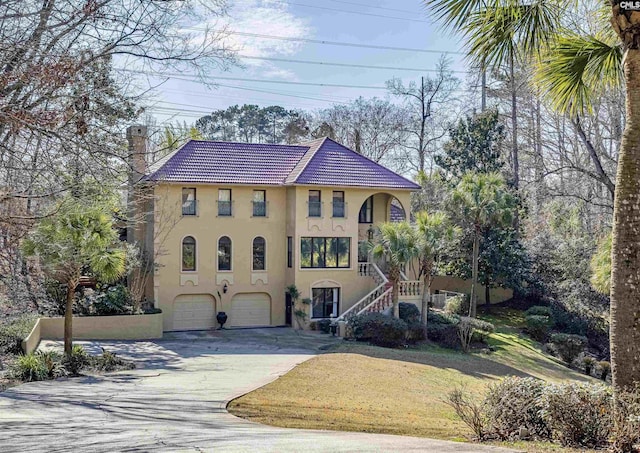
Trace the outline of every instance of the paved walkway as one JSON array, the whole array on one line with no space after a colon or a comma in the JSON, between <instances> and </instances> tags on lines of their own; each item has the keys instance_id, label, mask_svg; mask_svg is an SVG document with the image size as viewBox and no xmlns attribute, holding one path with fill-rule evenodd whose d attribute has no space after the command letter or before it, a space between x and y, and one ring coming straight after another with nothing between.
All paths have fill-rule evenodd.
<instances>
[{"instance_id":1,"label":"paved walkway","mask_svg":"<svg viewBox=\"0 0 640 453\"><path fill-rule=\"evenodd\" d=\"M253 423L230 415L225 409L228 401L275 379L336 340L326 336L301 334L285 329L259 329L250 331L234 331L205 334L175 334L161 341L83 343L89 350L103 347L139 362L139 368L132 371L21 385L0 394L0 452L135 452L159 451L296 452L425 451L444 452L508 451L490 447L399 436L276 428Z\"/></svg>"}]
</instances>

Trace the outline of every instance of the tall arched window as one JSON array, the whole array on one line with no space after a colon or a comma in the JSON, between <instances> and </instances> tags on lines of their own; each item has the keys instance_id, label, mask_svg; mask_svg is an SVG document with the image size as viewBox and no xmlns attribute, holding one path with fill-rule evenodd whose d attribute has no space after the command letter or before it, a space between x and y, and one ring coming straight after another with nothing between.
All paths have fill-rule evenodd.
<instances>
[{"instance_id":1,"label":"tall arched window","mask_svg":"<svg viewBox=\"0 0 640 453\"><path fill-rule=\"evenodd\" d=\"M266 266L266 240L262 237L256 237L253 241L252 251L253 255L252 265L254 271L260 271L265 270Z\"/></svg>"},{"instance_id":2,"label":"tall arched window","mask_svg":"<svg viewBox=\"0 0 640 453\"><path fill-rule=\"evenodd\" d=\"M192 236L188 236L183 239L182 244L182 271L196 271L196 241Z\"/></svg>"},{"instance_id":3,"label":"tall arched window","mask_svg":"<svg viewBox=\"0 0 640 453\"><path fill-rule=\"evenodd\" d=\"M218 244L218 271L230 271L232 266L232 243L230 237L224 236L219 239Z\"/></svg>"}]
</instances>

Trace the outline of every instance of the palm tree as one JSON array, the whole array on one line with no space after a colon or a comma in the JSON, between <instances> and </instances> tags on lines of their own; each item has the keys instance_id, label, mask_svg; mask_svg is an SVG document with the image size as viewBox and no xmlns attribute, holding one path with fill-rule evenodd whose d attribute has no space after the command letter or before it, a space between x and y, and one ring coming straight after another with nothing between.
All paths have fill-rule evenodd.
<instances>
[{"instance_id":1,"label":"palm tree","mask_svg":"<svg viewBox=\"0 0 640 453\"><path fill-rule=\"evenodd\" d=\"M388 277L392 286L393 316L399 318L399 307L398 302L399 290L398 283L401 279L401 273L407 263L417 256L417 237L414 230L408 222L388 222L380 224L372 243L370 244L372 256L377 259L385 258L388 269Z\"/></svg>"},{"instance_id":2,"label":"palm tree","mask_svg":"<svg viewBox=\"0 0 640 453\"><path fill-rule=\"evenodd\" d=\"M594 4L593 18L598 25L596 32L585 31L583 27L565 28L559 21L560 12L568 18L570 4L549 0L535 0L531 2L515 0L425 0L426 5L453 30L461 31L470 41L470 51L475 60L482 61L487 57L504 58L502 50L510 46L509 41L516 43L522 55L538 57L537 83L557 110L577 118L580 114L591 110L591 99L594 93L623 83L626 88L626 120L619 153L615 188L612 242L612 268L610 297L611 317L610 338L613 385L615 389L630 388L640 379L640 323L637 290L640 285L640 206L638 195L640 191L640 12L623 9L620 1L604 1Z\"/></svg>"},{"instance_id":3,"label":"palm tree","mask_svg":"<svg viewBox=\"0 0 640 453\"><path fill-rule=\"evenodd\" d=\"M86 207L79 204L78 200L66 200L55 214L41 221L25 241L23 246L27 256L38 256L44 272L52 278L67 286L64 332L64 353L70 356L72 349L72 315L75 291L84 268L89 268L96 277L105 282L113 282L125 274L125 250L118 246L118 232L113 227L112 219L106 208L101 206Z\"/></svg>"},{"instance_id":4,"label":"palm tree","mask_svg":"<svg viewBox=\"0 0 640 453\"><path fill-rule=\"evenodd\" d=\"M419 212L415 215L419 264L420 268L420 274L423 280L422 304L421 321L426 329L428 305L435 264L447 241L453 241L461 232L460 228L452 225L449 218L445 213L441 212L429 213L424 211Z\"/></svg>"},{"instance_id":5,"label":"palm tree","mask_svg":"<svg viewBox=\"0 0 640 453\"><path fill-rule=\"evenodd\" d=\"M515 212L515 199L510 193L502 176L498 173L481 174L477 173L466 173L453 191L453 201L458 208L464 220L471 228L473 241L472 256L472 282L470 298L470 308L469 315L475 318L477 307L478 263L480 246L483 235L488 227L494 228L506 225L513 221Z\"/></svg>"}]
</instances>

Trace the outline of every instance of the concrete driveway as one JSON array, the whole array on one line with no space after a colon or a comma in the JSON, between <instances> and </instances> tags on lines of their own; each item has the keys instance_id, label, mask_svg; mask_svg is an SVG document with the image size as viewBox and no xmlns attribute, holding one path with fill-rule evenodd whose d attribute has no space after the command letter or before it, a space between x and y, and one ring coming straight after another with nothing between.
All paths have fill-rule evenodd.
<instances>
[{"instance_id":1,"label":"concrete driveway","mask_svg":"<svg viewBox=\"0 0 640 453\"><path fill-rule=\"evenodd\" d=\"M230 415L225 408L229 400L270 382L315 354L334 340L327 336L303 334L287 329L258 329L252 330L173 335L160 341L83 343L88 348L104 347L138 362L138 369L132 371L21 385L0 394L0 452L41 452L222 451L238 452L401 451L466 452L507 450L490 447L399 436L276 428L257 424Z\"/></svg>"}]
</instances>

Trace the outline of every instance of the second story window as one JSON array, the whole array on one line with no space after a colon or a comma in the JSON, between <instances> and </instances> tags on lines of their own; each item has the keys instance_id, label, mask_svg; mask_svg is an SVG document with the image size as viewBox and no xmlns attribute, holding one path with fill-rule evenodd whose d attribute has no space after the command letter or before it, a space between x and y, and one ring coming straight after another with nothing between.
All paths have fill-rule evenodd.
<instances>
[{"instance_id":1,"label":"second story window","mask_svg":"<svg viewBox=\"0 0 640 453\"><path fill-rule=\"evenodd\" d=\"M333 191L332 210L332 217L337 218L342 218L346 217L345 213L345 209L344 192L342 191Z\"/></svg>"},{"instance_id":2,"label":"second story window","mask_svg":"<svg viewBox=\"0 0 640 453\"><path fill-rule=\"evenodd\" d=\"M196 271L196 241L192 236L188 236L183 239L182 244L182 271Z\"/></svg>"},{"instance_id":3,"label":"second story window","mask_svg":"<svg viewBox=\"0 0 640 453\"><path fill-rule=\"evenodd\" d=\"M266 217L266 190L253 190L253 217Z\"/></svg>"},{"instance_id":4,"label":"second story window","mask_svg":"<svg viewBox=\"0 0 640 453\"><path fill-rule=\"evenodd\" d=\"M232 206L231 189L219 189L218 194L218 216L232 216Z\"/></svg>"},{"instance_id":5,"label":"second story window","mask_svg":"<svg viewBox=\"0 0 640 453\"><path fill-rule=\"evenodd\" d=\"M321 190L309 190L308 209L308 217L321 217L322 215Z\"/></svg>"},{"instance_id":6,"label":"second story window","mask_svg":"<svg viewBox=\"0 0 640 453\"><path fill-rule=\"evenodd\" d=\"M359 215L359 223L373 223L373 195L364 202L360 210Z\"/></svg>"},{"instance_id":7,"label":"second story window","mask_svg":"<svg viewBox=\"0 0 640 453\"><path fill-rule=\"evenodd\" d=\"M218 271L230 271L232 268L232 244L231 240L228 236L224 236L219 239L218 244Z\"/></svg>"},{"instance_id":8,"label":"second story window","mask_svg":"<svg viewBox=\"0 0 640 453\"><path fill-rule=\"evenodd\" d=\"M196 188L182 188L182 216L195 216L197 212L196 209Z\"/></svg>"},{"instance_id":9,"label":"second story window","mask_svg":"<svg viewBox=\"0 0 640 453\"><path fill-rule=\"evenodd\" d=\"M252 269L255 271L264 271L266 268L266 243L264 237L256 237L253 241L252 253L253 257L252 264Z\"/></svg>"}]
</instances>

